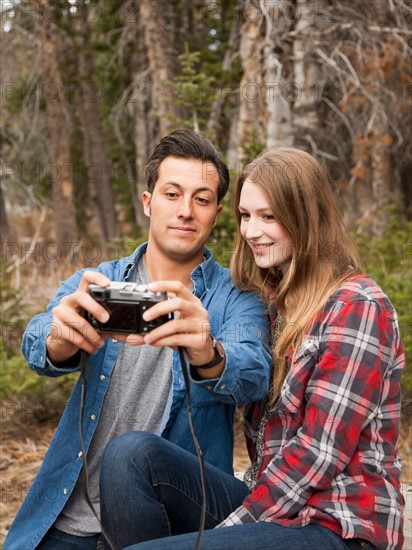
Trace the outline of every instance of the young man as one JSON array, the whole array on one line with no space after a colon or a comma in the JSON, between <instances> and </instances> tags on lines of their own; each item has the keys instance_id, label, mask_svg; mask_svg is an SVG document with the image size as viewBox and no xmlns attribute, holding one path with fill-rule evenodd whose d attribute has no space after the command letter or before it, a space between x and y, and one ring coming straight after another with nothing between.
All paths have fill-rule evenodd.
<instances>
[{"instance_id":1,"label":"young man","mask_svg":"<svg viewBox=\"0 0 412 550\"><path fill-rule=\"evenodd\" d=\"M143 195L144 212L151 219L148 242L138 247L130 257L102 264L95 270L78 271L62 284L46 313L35 316L29 324L23 339L23 351L31 368L42 375L57 376L80 370L80 350L87 352L92 376L87 382L83 427L84 442L87 455L89 492L95 507L99 509L98 479L100 458L106 445L116 437L133 430L143 430L158 434L192 453L196 452L188 422L186 389L176 346L184 347L190 364L191 396L195 430L206 461L232 474L233 442L233 419L236 406L262 398L267 393L271 360L267 347L269 328L264 306L256 295L237 291L231 282L229 272L217 263L205 244L223 208L219 203L226 193L229 181L228 172L217 151L207 139L189 130L177 130L161 140L146 166L148 189ZM96 549L100 536L100 526L85 499L83 478L80 474L83 462L78 426L81 390L80 381L75 387L39 472L11 528L4 546L5 550ZM172 298L154 306L144 314L146 321L172 311L174 318L146 335L110 335L98 332L83 318L86 310L105 323L107 312L88 293L89 284L108 285L110 281L134 281L140 284L152 283L151 289L167 291Z\"/></svg>"}]
</instances>

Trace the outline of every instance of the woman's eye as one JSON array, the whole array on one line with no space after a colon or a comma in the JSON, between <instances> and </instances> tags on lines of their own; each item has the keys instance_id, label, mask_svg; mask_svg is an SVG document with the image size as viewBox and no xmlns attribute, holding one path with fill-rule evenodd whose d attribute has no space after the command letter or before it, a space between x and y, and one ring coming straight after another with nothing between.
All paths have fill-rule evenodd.
<instances>
[{"instance_id":1,"label":"woman's eye","mask_svg":"<svg viewBox=\"0 0 412 550\"><path fill-rule=\"evenodd\" d=\"M244 220L249 218L249 214L245 212L240 212L240 217L243 221Z\"/></svg>"},{"instance_id":2,"label":"woman's eye","mask_svg":"<svg viewBox=\"0 0 412 550\"><path fill-rule=\"evenodd\" d=\"M263 215L263 219L264 219L268 221L274 221L275 219L274 215L272 214L265 214Z\"/></svg>"}]
</instances>

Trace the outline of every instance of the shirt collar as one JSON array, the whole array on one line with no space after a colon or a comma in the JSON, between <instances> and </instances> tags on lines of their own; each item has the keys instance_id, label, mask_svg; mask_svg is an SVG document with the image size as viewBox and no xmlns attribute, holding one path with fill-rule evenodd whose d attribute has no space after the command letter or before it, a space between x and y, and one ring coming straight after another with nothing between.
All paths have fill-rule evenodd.
<instances>
[{"instance_id":1,"label":"shirt collar","mask_svg":"<svg viewBox=\"0 0 412 550\"><path fill-rule=\"evenodd\" d=\"M213 255L209 249L205 246L204 255L204 261L200 264L192 271L191 276L194 286L194 292L196 296L200 298L206 292L210 289L212 284L215 273L216 267L216 263L214 259Z\"/></svg>"},{"instance_id":2,"label":"shirt collar","mask_svg":"<svg viewBox=\"0 0 412 550\"><path fill-rule=\"evenodd\" d=\"M191 274L191 279L193 282L195 295L200 297L211 288L216 269L216 264L212 252L205 246L204 253L204 260L202 263L195 267ZM131 255L122 259L121 262L121 268L123 275L123 280L128 280L132 277L138 262L147 249L147 242L137 247Z\"/></svg>"}]
</instances>

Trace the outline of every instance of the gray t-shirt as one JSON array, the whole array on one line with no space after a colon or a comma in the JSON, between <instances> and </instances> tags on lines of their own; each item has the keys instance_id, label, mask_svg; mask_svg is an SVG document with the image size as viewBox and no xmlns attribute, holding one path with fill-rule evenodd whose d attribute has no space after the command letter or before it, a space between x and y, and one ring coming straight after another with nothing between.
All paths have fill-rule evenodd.
<instances>
[{"instance_id":1,"label":"gray t-shirt","mask_svg":"<svg viewBox=\"0 0 412 550\"><path fill-rule=\"evenodd\" d=\"M94 434L87 457L88 469L89 493L95 508L99 513L99 469L101 456L107 444L115 438L129 431L143 430L161 435L170 412L172 397L171 393L172 383L172 350L168 348L158 348L146 345L134 346L123 344L113 371L98 425ZM54 525L59 529L67 533L79 536L93 535L101 532L99 524L85 499L82 474L80 476L73 492ZM148 282L143 256L137 266L135 281L144 285Z\"/></svg>"}]
</instances>

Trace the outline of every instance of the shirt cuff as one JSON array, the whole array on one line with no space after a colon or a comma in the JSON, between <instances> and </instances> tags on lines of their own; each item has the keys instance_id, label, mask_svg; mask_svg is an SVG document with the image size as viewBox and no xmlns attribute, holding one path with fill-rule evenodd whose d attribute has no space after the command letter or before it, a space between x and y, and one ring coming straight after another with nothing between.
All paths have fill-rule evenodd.
<instances>
[{"instance_id":1,"label":"shirt cuff","mask_svg":"<svg viewBox=\"0 0 412 550\"><path fill-rule=\"evenodd\" d=\"M254 517L250 513L242 504L241 506L231 513L228 517L214 528L226 527L248 523L255 523L256 521Z\"/></svg>"}]
</instances>

